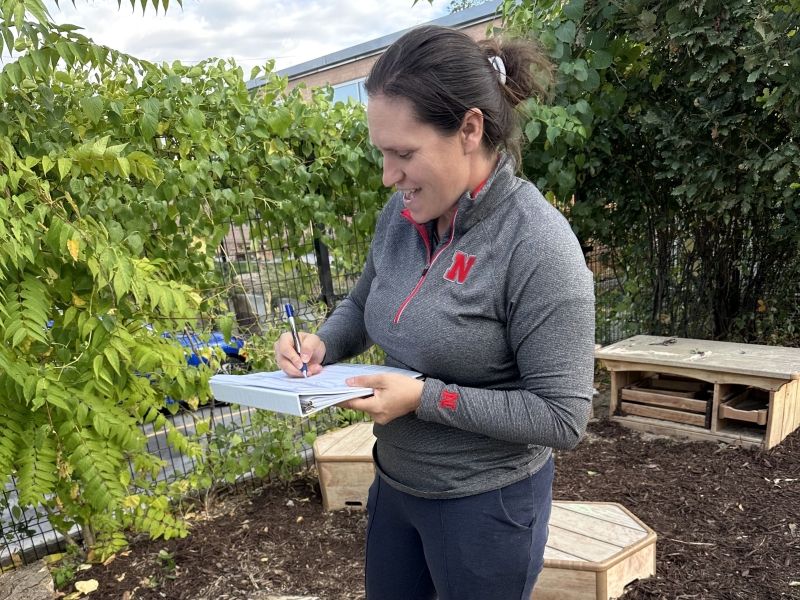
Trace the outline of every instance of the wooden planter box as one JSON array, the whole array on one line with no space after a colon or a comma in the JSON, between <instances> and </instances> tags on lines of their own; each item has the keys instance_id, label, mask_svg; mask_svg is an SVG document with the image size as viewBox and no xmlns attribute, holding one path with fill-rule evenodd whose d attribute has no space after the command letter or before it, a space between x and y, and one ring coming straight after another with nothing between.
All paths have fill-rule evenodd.
<instances>
[{"instance_id":1,"label":"wooden planter box","mask_svg":"<svg viewBox=\"0 0 800 600\"><path fill-rule=\"evenodd\" d=\"M347 508L359 510L366 509L368 491L374 479L375 474L372 451L375 441L372 431L373 423L359 423L319 436L315 441L313 447L323 500L323 505L326 510L333 510Z\"/></svg>"},{"instance_id":2,"label":"wooden planter box","mask_svg":"<svg viewBox=\"0 0 800 600\"><path fill-rule=\"evenodd\" d=\"M549 524L549 536L545 552L544 566L530 600L609 600L623 596L625 586L636 580L654 576L656 571L656 534L621 505L612 503L583 503L554 501Z\"/></svg>"}]
</instances>

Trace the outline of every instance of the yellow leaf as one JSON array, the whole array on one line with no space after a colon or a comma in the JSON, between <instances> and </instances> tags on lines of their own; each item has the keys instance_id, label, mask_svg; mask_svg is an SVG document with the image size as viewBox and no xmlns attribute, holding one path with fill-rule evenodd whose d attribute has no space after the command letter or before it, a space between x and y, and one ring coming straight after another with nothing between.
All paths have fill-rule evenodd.
<instances>
[{"instance_id":1,"label":"yellow leaf","mask_svg":"<svg viewBox=\"0 0 800 600\"><path fill-rule=\"evenodd\" d=\"M79 250L80 246L78 240L71 239L67 241L67 247L74 261L78 261L79 254Z\"/></svg>"},{"instance_id":2,"label":"yellow leaf","mask_svg":"<svg viewBox=\"0 0 800 600\"><path fill-rule=\"evenodd\" d=\"M64 597L63 600L75 600L79 598L82 594L82 592L78 591L76 591Z\"/></svg>"},{"instance_id":3,"label":"yellow leaf","mask_svg":"<svg viewBox=\"0 0 800 600\"><path fill-rule=\"evenodd\" d=\"M75 589L85 594L88 594L98 589L99 585L98 581L93 579L81 581L75 583Z\"/></svg>"},{"instance_id":4,"label":"yellow leaf","mask_svg":"<svg viewBox=\"0 0 800 600\"><path fill-rule=\"evenodd\" d=\"M274 144L274 141L270 141L270 144L268 154L270 154L274 153L278 151Z\"/></svg>"},{"instance_id":5,"label":"yellow leaf","mask_svg":"<svg viewBox=\"0 0 800 600\"><path fill-rule=\"evenodd\" d=\"M139 495L131 495L123 499L122 503L124 507L131 508L137 508L141 503Z\"/></svg>"},{"instance_id":6,"label":"yellow leaf","mask_svg":"<svg viewBox=\"0 0 800 600\"><path fill-rule=\"evenodd\" d=\"M73 304L78 307L86 305L86 301L81 298L74 293L72 293L72 296Z\"/></svg>"}]
</instances>

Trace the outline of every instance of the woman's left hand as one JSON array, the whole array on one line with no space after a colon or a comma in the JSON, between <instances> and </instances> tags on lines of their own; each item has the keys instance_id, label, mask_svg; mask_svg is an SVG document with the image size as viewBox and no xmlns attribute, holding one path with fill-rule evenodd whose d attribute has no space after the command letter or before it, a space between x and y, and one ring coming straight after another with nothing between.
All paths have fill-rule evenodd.
<instances>
[{"instance_id":1,"label":"woman's left hand","mask_svg":"<svg viewBox=\"0 0 800 600\"><path fill-rule=\"evenodd\" d=\"M385 424L396 418L414 411L419 408L424 382L409 376L393 373L384 373L374 375L365 375L348 378L346 382L350 387L366 387L373 388L374 392L372 396L350 400L338 404L339 407L367 412L375 423Z\"/></svg>"}]
</instances>

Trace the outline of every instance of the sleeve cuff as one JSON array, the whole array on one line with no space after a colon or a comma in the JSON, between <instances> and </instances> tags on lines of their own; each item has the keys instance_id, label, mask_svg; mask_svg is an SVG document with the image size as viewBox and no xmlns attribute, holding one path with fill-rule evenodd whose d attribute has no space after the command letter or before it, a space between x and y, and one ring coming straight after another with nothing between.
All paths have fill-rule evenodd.
<instances>
[{"instance_id":1,"label":"sleeve cuff","mask_svg":"<svg viewBox=\"0 0 800 600\"><path fill-rule=\"evenodd\" d=\"M423 420L442 422L436 417L438 416L440 399L442 392L445 388L444 384L441 380L435 379L429 377L425 380L420 403L417 413L417 417Z\"/></svg>"}]
</instances>

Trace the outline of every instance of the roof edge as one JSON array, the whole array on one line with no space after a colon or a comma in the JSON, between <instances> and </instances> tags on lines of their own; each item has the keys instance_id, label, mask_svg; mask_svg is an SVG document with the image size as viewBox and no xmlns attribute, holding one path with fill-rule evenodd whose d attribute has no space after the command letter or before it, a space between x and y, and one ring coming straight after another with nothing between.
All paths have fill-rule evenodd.
<instances>
[{"instance_id":1,"label":"roof edge","mask_svg":"<svg viewBox=\"0 0 800 600\"><path fill-rule=\"evenodd\" d=\"M288 76L290 80L333 68L337 66L379 54L383 52L389 46L407 32L421 25L409 28L308 61L275 72L281 76ZM480 5L446 15L435 20L424 23L424 25L437 25L461 29L492 20L502 5L503 0L490 0ZM248 91L265 85L266 81L263 76L246 82Z\"/></svg>"}]
</instances>

